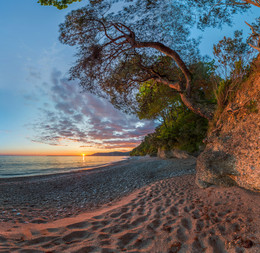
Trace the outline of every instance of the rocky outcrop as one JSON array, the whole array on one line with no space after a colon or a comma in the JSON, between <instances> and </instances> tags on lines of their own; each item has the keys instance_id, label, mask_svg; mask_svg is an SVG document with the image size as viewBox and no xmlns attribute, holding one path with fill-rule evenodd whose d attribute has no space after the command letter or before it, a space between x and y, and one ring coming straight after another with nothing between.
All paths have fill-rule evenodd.
<instances>
[{"instance_id":1,"label":"rocky outcrop","mask_svg":"<svg viewBox=\"0 0 260 253\"><path fill-rule=\"evenodd\" d=\"M255 70L250 76L240 87L233 101L228 104L218 119L215 128L208 136L206 140L207 144L205 150L198 156L196 171L197 169L196 182L201 187L207 187L214 184L224 186L229 186L236 185L254 191L260 192L260 57L255 64Z\"/></svg>"},{"instance_id":2,"label":"rocky outcrop","mask_svg":"<svg viewBox=\"0 0 260 253\"><path fill-rule=\"evenodd\" d=\"M193 156L190 156L187 152L180 150L176 149L170 150L164 150L160 148L158 150L157 157L164 159L178 158L179 159L186 159L191 157Z\"/></svg>"}]
</instances>

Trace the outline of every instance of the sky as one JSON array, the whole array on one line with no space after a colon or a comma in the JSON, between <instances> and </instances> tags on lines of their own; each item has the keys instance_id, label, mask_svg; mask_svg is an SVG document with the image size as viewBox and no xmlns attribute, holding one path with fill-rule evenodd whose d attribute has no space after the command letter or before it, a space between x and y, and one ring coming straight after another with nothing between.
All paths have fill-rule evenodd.
<instances>
[{"instance_id":1,"label":"sky","mask_svg":"<svg viewBox=\"0 0 260 253\"><path fill-rule=\"evenodd\" d=\"M0 32L1 36L0 45L1 54L0 63L0 155L71 155L90 154L95 152L128 151L137 146L146 134L153 132L157 124L152 121L140 120L132 115L127 115L117 110L106 101L88 93L81 91L76 81L68 81L68 71L75 60L75 48L63 45L58 40L58 27L64 20L66 14L72 10L84 6L84 2L73 4L64 10L58 10L53 7L42 6L35 0L10 0L8 1L0 1ZM212 50L212 44L223 38L224 33L230 35L233 28L226 27L223 31L205 30L206 37L202 39L201 48L202 52L210 55ZM249 30L244 24L239 16L235 18L236 27L244 28L249 34ZM257 14L251 13L250 19Z\"/></svg>"}]
</instances>

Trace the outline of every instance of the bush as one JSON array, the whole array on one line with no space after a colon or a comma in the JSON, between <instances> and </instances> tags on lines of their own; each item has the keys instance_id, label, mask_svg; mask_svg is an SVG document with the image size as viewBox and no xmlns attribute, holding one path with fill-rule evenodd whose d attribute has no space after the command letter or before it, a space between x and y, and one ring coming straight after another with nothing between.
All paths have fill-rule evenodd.
<instances>
[{"instance_id":1,"label":"bush","mask_svg":"<svg viewBox=\"0 0 260 253\"><path fill-rule=\"evenodd\" d=\"M136 156L153 155L157 153L158 148L166 150L177 148L192 153L198 151L200 146L202 145L202 140L205 138L208 126L208 122L206 119L199 116L195 114L191 111L187 109L181 104L175 111L171 112L166 122L163 123L156 128L155 133L147 135L139 146L132 150L130 154L132 156Z\"/></svg>"}]
</instances>

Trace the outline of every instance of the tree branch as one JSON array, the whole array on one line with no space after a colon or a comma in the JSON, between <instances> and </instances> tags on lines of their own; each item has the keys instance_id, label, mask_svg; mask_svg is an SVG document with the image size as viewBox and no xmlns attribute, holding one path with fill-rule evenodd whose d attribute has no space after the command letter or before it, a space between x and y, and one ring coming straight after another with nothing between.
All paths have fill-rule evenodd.
<instances>
[{"instance_id":1,"label":"tree branch","mask_svg":"<svg viewBox=\"0 0 260 253\"><path fill-rule=\"evenodd\" d=\"M189 96L190 96L191 84L191 74L186 65L182 60L178 53L163 44L159 42L134 42L134 43L133 47L140 48L152 48L156 49L166 55L172 58L176 63L181 70L185 77L186 81L186 91L188 95ZM181 87L182 91L184 87Z\"/></svg>"},{"instance_id":2,"label":"tree branch","mask_svg":"<svg viewBox=\"0 0 260 253\"><path fill-rule=\"evenodd\" d=\"M260 7L260 1L258 0L253 0L255 1L251 0L240 0L243 2L239 2L232 0L231 1L232 3L238 5L242 5L251 4L257 7Z\"/></svg>"},{"instance_id":3,"label":"tree branch","mask_svg":"<svg viewBox=\"0 0 260 253\"><path fill-rule=\"evenodd\" d=\"M254 27L245 21L245 22L250 28L252 32L251 36L249 37L247 41L249 41L252 37L256 37L257 38L256 41L258 40L257 44L259 45L255 46L250 43L248 43L249 45L250 46L260 52L260 34L255 31Z\"/></svg>"}]
</instances>

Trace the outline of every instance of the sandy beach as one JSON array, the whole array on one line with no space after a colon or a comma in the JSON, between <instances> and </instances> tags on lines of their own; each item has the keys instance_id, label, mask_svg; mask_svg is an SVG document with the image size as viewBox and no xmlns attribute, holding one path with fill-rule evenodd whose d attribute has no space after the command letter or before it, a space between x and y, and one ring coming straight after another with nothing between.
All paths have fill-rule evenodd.
<instances>
[{"instance_id":1,"label":"sandy beach","mask_svg":"<svg viewBox=\"0 0 260 253\"><path fill-rule=\"evenodd\" d=\"M231 252L237 253L244 252L260 252L260 195L235 187L228 188L212 187L205 189L200 189L195 183L195 159L179 159L161 160L157 158L134 158L105 167L89 171L83 171L65 174L22 178L0 179L0 252L133 252L170 252L210 252L214 253Z\"/></svg>"}]
</instances>

